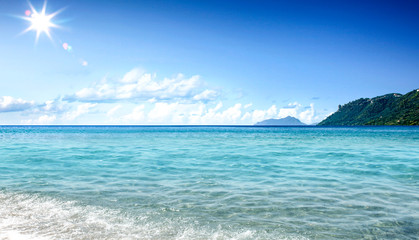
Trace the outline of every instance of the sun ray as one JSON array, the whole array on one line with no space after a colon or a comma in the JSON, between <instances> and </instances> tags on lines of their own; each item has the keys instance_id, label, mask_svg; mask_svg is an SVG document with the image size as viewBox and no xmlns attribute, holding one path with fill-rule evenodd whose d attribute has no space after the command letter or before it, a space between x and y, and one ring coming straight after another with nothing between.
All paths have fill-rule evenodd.
<instances>
[{"instance_id":1,"label":"sun ray","mask_svg":"<svg viewBox=\"0 0 419 240\"><path fill-rule=\"evenodd\" d=\"M45 0L43 5L42 12L41 14L45 15L46 8L47 0Z\"/></svg>"},{"instance_id":2,"label":"sun ray","mask_svg":"<svg viewBox=\"0 0 419 240\"><path fill-rule=\"evenodd\" d=\"M31 2L28 1L29 6L32 12L33 13L37 13L36 9L35 9L31 3Z\"/></svg>"}]
</instances>

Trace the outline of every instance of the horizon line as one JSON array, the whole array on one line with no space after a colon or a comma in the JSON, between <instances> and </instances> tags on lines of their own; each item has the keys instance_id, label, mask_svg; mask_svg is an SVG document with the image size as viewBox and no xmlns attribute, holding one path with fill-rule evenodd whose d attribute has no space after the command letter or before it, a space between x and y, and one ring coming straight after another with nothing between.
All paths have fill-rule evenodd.
<instances>
[{"instance_id":1,"label":"horizon line","mask_svg":"<svg viewBox=\"0 0 419 240\"><path fill-rule=\"evenodd\" d=\"M162 125L117 125L113 124L109 125L103 124L66 124L44 125L39 125L31 124L33 125L4 124L0 124L0 127L254 127L259 128L282 127L294 127L301 128L324 127L342 128L353 127L419 127L415 125L345 125L341 126L323 125L282 125Z\"/></svg>"}]
</instances>

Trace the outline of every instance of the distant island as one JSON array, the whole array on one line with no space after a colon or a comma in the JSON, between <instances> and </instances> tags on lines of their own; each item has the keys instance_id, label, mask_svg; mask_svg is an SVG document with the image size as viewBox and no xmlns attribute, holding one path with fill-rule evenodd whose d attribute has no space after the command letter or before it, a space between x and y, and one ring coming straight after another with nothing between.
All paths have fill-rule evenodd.
<instances>
[{"instance_id":1,"label":"distant island","mask_svg":"<svg viewBox=\"0 0 419 240\"><path fill-rule=\"evenodd\" d=\"M297 126L306 125L296 118L289 116L287 116L287 117L279 119L270 119L264 120L255 124L255 125L264 126Z\"/></svg>"},{"instance_id":2,"label":"distant island","mask_svg":"<svg viewBox=\"0 0 419 240\"><path fill-rule=\"evenodd\" d=\"M344 126L367 125L419 125L419 88L404 95L396 93L387 94L373 98L362 98L348 103L342 106L339 105L338 111L334 113L318 124L318 125L329 126Z\"/></svg>"}]
</instances>

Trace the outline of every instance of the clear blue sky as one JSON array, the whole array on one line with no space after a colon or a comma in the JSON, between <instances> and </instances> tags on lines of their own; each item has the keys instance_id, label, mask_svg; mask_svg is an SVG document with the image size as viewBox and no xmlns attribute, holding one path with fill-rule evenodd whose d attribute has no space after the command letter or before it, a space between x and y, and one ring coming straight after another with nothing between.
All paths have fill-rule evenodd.
<instances>
[{"instance_id":1,"label":"clear blue sky","mask_svg":"<svg viewBox=\"0 0 419 240\"><path fill-rule=\"evenodd\" d=\"M30 7L27 1L0 0L0 124L252 124L264 118L294 116L307 123L317 122L336 110L338 105L362 97L372 97L392 92L405 93L419 87L419 3L415 1L176 1L127 1L51 0L47 2L46 14L66 8L51 20L61 28L51 28L52 41L43 33L35 44L36 31L18 35L31 24L21 18ZM31 0L36 11L42 9L43 1ZM63 42L72 46L72 53L62 49Z\"/></svg>"}]
</instances>

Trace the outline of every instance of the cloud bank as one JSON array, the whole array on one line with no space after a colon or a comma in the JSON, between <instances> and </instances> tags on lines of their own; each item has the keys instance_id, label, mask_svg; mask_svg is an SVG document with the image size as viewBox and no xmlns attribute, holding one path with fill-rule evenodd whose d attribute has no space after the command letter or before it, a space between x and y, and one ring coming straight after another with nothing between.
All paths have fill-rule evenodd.
<instances>
[{"instance_id":1,"label":"cloud bank","mask_svg":"<svg viewBox=\"0 0 419 240\"><path fill-rule=\"evenodd\" d=\"M305 123L311 124L319 121L323 118L316 114L314 103L305 106L295 101L285 106L273 105L264 109L255 107L251 102L242 103L235 99L226 100L226 96L221 96L220 92L212 88L207 87L206 83L197 75L189 77L179 74L171 78L157 79L156 74L145 73L139 69L133 69L116 82L105 81L83 88L71 94L41 103L6 96L0 97L0 113L5 114L9 112L20 113L19 122L7 123L12 124L153 124L193 124L200 125L221 124L236 124L251 125L263 120L271 118L282 118L288 116L296 117Z\"/></svg>"}]
</instances>

